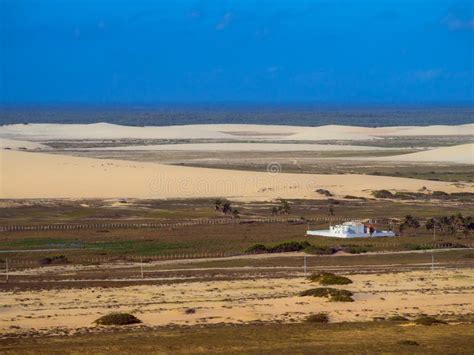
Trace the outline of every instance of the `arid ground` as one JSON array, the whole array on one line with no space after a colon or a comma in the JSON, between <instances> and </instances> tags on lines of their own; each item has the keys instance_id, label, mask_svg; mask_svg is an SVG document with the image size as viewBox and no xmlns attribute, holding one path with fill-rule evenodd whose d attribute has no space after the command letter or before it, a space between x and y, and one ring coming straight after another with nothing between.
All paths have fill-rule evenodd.
<instances>
[{"instance_id":1,"label":"arid ground","mask_svg":"<svg viewBox=\"0 0 474 355\"><path fill-rule=\"evenodd\" d=\"M7 353L108 353L112 352L219 353L472 353L474 346L474 241L472 217L474 185L472 125L452 126L363 128L338 126L312 127L222 125L170 127L128 127L100 124L96 125L16 125L0 127L1 146L0 233L0 351ZM329 225L355 219L397 232L397 237L340 239L306 236L306 229L327 229ZM94 322L102 316L117 312L135 315L142 323L129 325L98 325ZM307 278L321 271L349 278L351 283L324 286ZM336 293L352 293L351 298L301 296L301 292L323 287L334 288ZM323 314L324 322L310 322L307 317Z\"/></svg>"}]
</instances>

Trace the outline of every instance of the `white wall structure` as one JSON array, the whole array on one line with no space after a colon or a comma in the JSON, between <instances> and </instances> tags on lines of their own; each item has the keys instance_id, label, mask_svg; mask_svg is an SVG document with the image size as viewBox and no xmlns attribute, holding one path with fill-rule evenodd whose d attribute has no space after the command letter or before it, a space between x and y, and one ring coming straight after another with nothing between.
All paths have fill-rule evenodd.
<instances>
[{"instance_id":1,"label":"white wall structure","mask_svg":"<svg viewBox=\"0 0 474 355\"><path fill-rule=\"evenodd\" d=\"M306 234L312 236L322 236L327 237L346 238L371 237L394 237L395 233L391 231L379 231L375 229L371 226L358 222L350 221L352 222L346 222L340 225L330 226L330 230L308 230Z\"/></svg>"}]
</instances>

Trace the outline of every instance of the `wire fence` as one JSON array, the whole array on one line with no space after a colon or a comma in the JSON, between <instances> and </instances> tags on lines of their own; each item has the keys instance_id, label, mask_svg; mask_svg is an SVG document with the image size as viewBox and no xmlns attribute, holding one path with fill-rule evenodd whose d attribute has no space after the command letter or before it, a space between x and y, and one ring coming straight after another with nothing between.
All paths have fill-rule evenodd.
<instances>
[{"instance_id":1,"label":"wire fence","mask_svg":"<svg viewBox=\"0 0 474 355\"><path fill-rule=\"evenodd\" d=\"M233 252L213 252L191 253L174 253L155 255L129 255L115 256L95 255L89 256L85 255L79 256L62 255L61 252L66 252L67 248L63 250L57 250L55 254L49 253L50 257L44 257L35 260L27 259L5 257L0 259L0 268L4 269L7 263L10 269L16 269L35 268L40 266L63 265L73 264L86 265L115 264L138 263L150 263L160 261L203 259L221 259L233 257L247 257L253 254ZM436 243L416 244L417 249L410 250L406 250L407 243L385 242L376 244L377 252L405 252L409 251L414 252L425 252L430 250L445 249L454 249L461 250L469 248L474 248L474 242L464 242L462 246L451 243ZM375 244L360 244L356 247L373 246ZM317 254L303 254L309 257L317 257ZM365 252L358 255L366 254Z\"/></svg>"},{"instance_id":2,"label":"wire fence","mask_svg":"<svg viewBox=\"0 0 474 355\"><path fill-rule=\"evenodd\" d=\"M155 255L137 256L139 255L115 256L85 256L75 257L65 256L57 254L48 260L48 258L41 258L37 260L28 260L12 258L0 258L0 266L8 263L10 269L17 268L24 268L55 265L55 266L72 264L93 265L106 264L149 263L158 261L181 260L203 259L226 258L245 255L247 255L243 253L217 252L212 252L210 253L179 253Z\"/></svg>"},{"instance_id":3,"label":"wire fence","mask_svg":"<svg viewBox=\"0 0 474 355\"><path fill-rule=\"evenodd\" d=\"M319 217L309 218L301 219L303 218L290 217L254 218L250 219L230 218L209 219L205 218L192 220L184 222L179 221L154 223L89 223L41 224L19 225L6 225L0 226L0 232L31 231L76 230L99 229L143 229L166 228L175 228L202 225L220 225L237 224L260 223L294 223L298 222L302 223L329 222L338 222L352 220L348 217L331 216L329 217L321 216Z\"/></svg>"}]
</instances>

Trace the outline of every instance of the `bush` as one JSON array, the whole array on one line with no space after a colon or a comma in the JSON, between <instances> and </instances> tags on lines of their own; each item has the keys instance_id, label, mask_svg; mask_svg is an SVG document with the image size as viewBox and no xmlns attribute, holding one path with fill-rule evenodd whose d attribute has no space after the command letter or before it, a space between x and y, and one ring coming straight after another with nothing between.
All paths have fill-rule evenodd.
<instances>
[{"instance_id":1,"label":"bush","mask_svg":"<svg viewBox=\"0 0 474 355\"><path fill-rule=\"evenodd\" d=\"M329 318L327 314L325 313L316 313L318 314L313 314L307 317L306 320L307 322L314 323L327 323L329 322Z\"/></svg>"},{"instance_id":2,"label":"bush","mask_svg":"<svg viewBox=\"0 0 474 355\"><path fill-rule=\"evenodd\" d=\"M262 244L257 244L247 249L244 253L251 254L272 253L291 252L300 251L305 249L311 246L310 242L305 241L301 242L291 241L290 242L286 242L270 247L268 247Z\"/></svg>"},{"instance_id":3,"label":"bush","mask_svg":"<svg viewBox=\"0 0 474 355\"><path fill-rule=\"evenodd\" d=\"M133 315L125 313L112 313L101 317L94 322L95 323L99 325L126 325L142 323L140 320Z\"/></svg>"},{"instance_id":4,"label":"bush","mask_svg":"<svg viewBox=\"0 0 474 355\"><path fill-rule=\"evenodd\" d=\"M66 256L62 255L54 255L56 256L47 257L39 260L40 265L56 265L65 264L69 263L69 262Z\"/></svg>"},{"instance_id":5,"label":"bush","mask_svg":"<svg viewBox=\"0 0 474 355\"><path fill-rule=\"evenodd\" d=\"M329 300L332 302L354 302L354 299L350 296L342 294L332 296Z\"/></svg>"},{"instance_id":6,"label":"bush","mask_svg":"<svg viewBox=\"0 0 474 355\"><path fill-rule=\"evenodd\" d=\"M411 340L401 340L403 341L399 341L398 344L402 345L419 346L419 343L415 341Z\"/></svg>"},{"instance_id":7,"label":"bush","mask_svg":"<svg viewBox=\"0 0 474 355\"><path fill-rule=\"evenodd\" d=\"M329 191L325 189L317 189L316 192L322 195L329 197L333 196L333 194Z\"/></svg>"},{"instance_id":8,"label":"bush","mask_svg":"<svg viewBox=\"0 0 474 355\"><path fill-rule=\"evenodd\" d=\"M256 244L246 249L245 253L250 254L258 254L267 253L268 251L265 245L261 244Z\"/></svg>"},{"instance_id":9,"label":"bush","mask_svg":"<svg viewBox=\"0 0 474 355\"><path fill-rule=\"evenodd\" d=\"M446 324L446 322L444 322L433 317L427 316L419 316L418 318L414 320L415 324L428 326L440 324Z\"/></svg>"},{"instance_id":10,"label":"bush","mask_svg":"<svg viewBox=\"0 0 474 355\"><path fill-rule=\"evenodd\" d=\"M298 295L303 296L324 297L329 298L330 301L341 302L353 302L352 296L352 292L347 290L330 288L314 288L302 292Z\"/></svg>"},{"instance_id":11,"label":"bush","mask_svg":"<svg viewBox=\"0 0 474 355\"><path fill-rule=\"evenodd\" d=\"M433 191L432 194L433 197L438 198L444 198L449 197L449 193L447 193L443 191Z\"/></svg>"},{"instance_id":12,"label":"bush","mask_svg":"<svg viewBox=\"0 0 474 355\"><path fill-rule=\"evenodd\" d=\"M408 321L408 319L404 317L399 315L394 315L396 316L392 316L388 318L388 320L396 322L404 322Z\"/></svg>"},{"instance_id":13,"label":"bush","mask_svg":"<svg viewBox=\"0 0 474 355\"><path fill-rule=\"evenodd\" d=\"M310 246L310 243L306 241L300 242L291 241L289 242L285 242L269 248L267 248L270 253L288 252L299 251L303 250Z\"/></svg>"},{"instance_id":14,"label":"bush","mask_svg":"<svg viewBox=\"0 0 474 355\"><path fill-rule=\"evenodd\" d=\"M393 198L394 196L390 191L386 190L374 190L376 191L372 191L372 195L377 198L385 198L390 199L388 198Z\"/></svg>"},{"instance_id":15,"label":"bush","mask_svg":"<svg viewBox=\"0 0 474 355\"><path fill-rule=\"evenodd\" d=\"M355 196L351 195L348 195L344 196L344 199L353 199L362 200L366 200L366 198L362 197Z\"/></svg>"},{"instance_id":16,"label":"bush","mask_svg":"<svg viewBox=\"0 0 474 355\"><path fill-rule=\"evenodd\" d=\"M308 277L309 280L313 282L318 282L322 285L338 285L351 284L352 282L349 278L342 276L336 275L332 273L325 272L321 272L319 273L315 273Z\"/></svg>"},{"instance_id":17,"label":"bush","mask_svg":"<svg viewBox=\"0 0 474 355\"><path fill-rule=\"evenodd\" d=\"M349 245L342 245L341 248L342 251L352 254L357 254L366 253L370 250L371 246L367 246Z\"/></svg>"}]
</instances>

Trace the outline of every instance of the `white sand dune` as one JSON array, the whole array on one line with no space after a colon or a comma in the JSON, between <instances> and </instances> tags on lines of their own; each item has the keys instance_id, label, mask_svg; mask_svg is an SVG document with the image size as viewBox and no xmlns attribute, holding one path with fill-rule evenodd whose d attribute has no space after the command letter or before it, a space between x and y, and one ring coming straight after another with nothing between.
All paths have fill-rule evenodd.
<instances>
[{"instance_id":1,"label":"white sand dune","mask_svg":"<svg viewBox=\"0 0 474 355\"><path fill-rule=\"evenodd\" d=\"M323 144L289 143L239 143L193 143L171 144L149 145L143 145L135 146L133 145L109 147L79 148L80 150L105 151L233 151L246 152L255 151L276 152L311 151L365 151L382 150L387 151L399 149L395 148L386 148L366 146L344 145ZM77 148L69 148L65 150L77 150Z\"/></svg>"},{"instance_id":2,"label":"white sand dune","mask_svg":"<svg viewBox=\"0 0 474 355\"><path fill-rule=\"evenodd\" d=\"M6 150L1 150L0 155L0 198L185 198L222 197L245 200L268 200L278 198L322 198L315 190L319 188L324 188L338 195L370 196L370 191L378 189L391 189L405 191L417 191L424 187L429 189L449 192L466 191L474 191L472 186L459 187L452 183L392 177L360 175L329 175L277 173L277 174L173 166L169 166L152 163L96 159Z\"/></svg>"},{"instance_id":3,"label":"white sand dune","mask_svg":"<svg viewBox=\"0 0 474 355\"><path fill-rule=\"evenodd\" d=\"M91 124L20 124L0 126L0 137L11 139L28 140L96 139L227 139L233 140L245 138L255 140L294 140L298 141L307 140L313 141L324 140L359 140L374 139L378 137L397 136L415 136L474 135L474 124L470 124L455 126L426 126L380 127L376 128L332 125L313 127L269 125L222 124L206 125L193 125L158 127L139 127L123 126L105 123Z\"/></svg>"},{"instance_id":4,"label":"white sand dune","mask_svg":"<svg viewBox=\"0 0 474 355\"><path fill-rule=\"evenodd\" d=\"M373 158L370 160L399 161L422 162L444 162L468 164L474 164L474 144L466 144L440 148L419 152L407 154L392 156Z\"/></svg>"}]
</instances>

